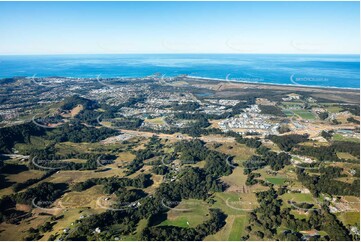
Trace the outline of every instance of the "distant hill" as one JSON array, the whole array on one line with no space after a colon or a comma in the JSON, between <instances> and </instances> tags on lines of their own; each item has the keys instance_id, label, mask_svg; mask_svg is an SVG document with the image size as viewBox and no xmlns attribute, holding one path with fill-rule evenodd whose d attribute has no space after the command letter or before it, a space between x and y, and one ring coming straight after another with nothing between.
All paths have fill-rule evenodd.
<instances>
[{"instance_id":1,"label":"distant hill","mask_svg":"<svg viewBox=\"0 0 361 242\"><path fill-rule=\"evenodd\" d=\"M99 108L99 106L97 102L93 100L91 100L81 97L77 95L76 95L69 97L65 98L63 105L62 104L61 109L66 110L71 110L75 107L79 105L82 105L84 109L90 110L94 109Z\"/></svg>"}]
</instances>

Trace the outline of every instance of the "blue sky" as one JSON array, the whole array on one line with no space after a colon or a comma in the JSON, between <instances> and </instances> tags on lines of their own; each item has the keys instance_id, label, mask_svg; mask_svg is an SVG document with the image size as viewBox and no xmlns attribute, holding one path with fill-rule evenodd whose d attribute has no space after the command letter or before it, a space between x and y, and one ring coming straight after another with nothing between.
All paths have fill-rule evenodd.
<instances>
[{"instance_id":1,"label":"blue sky","mask_svg":"<svg viewBox=\"0 0 361 242\"><path fill-rule=\"evenodd\" d=\"M360 33L360 11L359 2L0 2L0 54L36 54L129 53L302 53L359 53Z\"/></svg>"}]
</instances>

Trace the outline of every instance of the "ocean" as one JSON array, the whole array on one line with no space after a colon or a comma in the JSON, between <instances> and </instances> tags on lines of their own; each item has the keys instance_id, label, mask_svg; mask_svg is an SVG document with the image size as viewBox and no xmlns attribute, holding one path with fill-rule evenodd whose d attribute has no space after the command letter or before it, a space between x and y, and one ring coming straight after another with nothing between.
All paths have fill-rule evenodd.
<instances>
[{"instance_id":1,"label":"ocean","mask_svg":"<svg viewBox=\"0 0 361 242\"><path fill-rule=\"evenodd\" d=\"M30 77L36 75L36 77L47 77L52 76L94 78L98 76L104 77L143 77L157 73L166 77L171 77L185 74L190 76L244 82L325 87L350 88L360 88L360 55L289 55L267 54L131 54L117 55L54 55L32 56L0 56L0 78L20 76Z\"/></svg>"}]
</instances>

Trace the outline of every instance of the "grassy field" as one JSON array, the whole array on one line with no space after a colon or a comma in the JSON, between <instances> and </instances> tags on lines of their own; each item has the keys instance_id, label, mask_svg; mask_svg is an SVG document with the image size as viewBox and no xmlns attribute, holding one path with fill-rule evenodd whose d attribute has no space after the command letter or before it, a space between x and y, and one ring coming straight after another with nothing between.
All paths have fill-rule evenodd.
<instances>
[{"instance_id":1,"label":"grassy field","mask_svg":"<svg viewBox=\"0 0 361 242\"><path fill-rule=\"evenodd\" d=\"M359 227L360 225L360 213L358 212L344 212L342 213L338 213L337 215L338 219L340 219L345 226L349 225L353 226L355 225Z\"/></svg>"},{"instance_id":2,"label":"grassy field","mask_svg":"<svg viewBox=\"0 0 361 242\"><path fill-rule=\"evenodd\" d=\"M232 241L239 241L240 239L245 233L244 229L248 222L248 215L246 214L244 215L231 215L227 217L226 221L226 225L219 231L216 234L207 236L205 239L207 241L223 241L227 240Z\"/></svg>"},{"instance_id":3,"label":"grassy field","mask_svg":"<svg viewBox=\"0 0 361 242\"><path fill-rule=\"evenodd\" d=\"M283 185L286 180L285 178L279 178L269 177L264 178L269 182L275 185Z\"/></svg>"},{"instance_id":4,"label":"grassy field","mask_svg":"<svg viewBox=\"0 0 361 242\"><path fill-rule=\"evenodd\" d=\"M50 220L50 215L39 215L39 212L45 212L39 209L35 209L32 217L24 220L17 224L9 224L1 223L1 230L5 230L0 233L0 240L5 241L18 240L22 240L27 234L27 230L31 228L35 228L41 225ZM39 240L46 242L51 234L61 234L63 229L72 227L71 224L82 215L87 215L99 213L105 211L98 209L93 210L91 209L79 209L75 208L73 209L65 209L57 211L53 214L57 216L61 215L65 216L61 219L57 220L57 223L53 227L53 231L45 232L43 237Z\"/></svg>"},{"instance_id":5,"label":"grassy field","mask_svg":"<svg viewBox=\"0 0 361 242\"><path fill-rule=\"evenodd\" d=\"M231 215L227 217L226 221L226 225L219 231L215 234L207 236L205 239L207 241L228 241L226 240L233 241L239 241L242 236L245 235L245 230L244 230L248 222L248 215Z\"/></svg>"},{"instance_id":6,"label":"grassy field","mask_svg":"<svg viewBox=\"0 0 361 242\"><path fill-rule=\"evenodd\" d=\"M330 166L340 167L344 169L344 170L355 169L359 167L359 164L355 163L338 162L337 162L335 162L327 164ZM344 173L347 174L347 173L348 172Z\"/></svg>"},{"instance_id":7,"label":"grassy field","mask_svg":"<svg viewBox=\"0 0 361 242\"><path fill-rule=\"evenodd\" d=\"M190 220L190 219L186 217L178 217L178 218L172 221L171 220L167 220L161 223L160 226L174 226L187 228L188 227L193 227L195 226L190 226L189 222Z\"/></svg>"},{"instance_id":8,"label":"grassy field","mask_svg":"<svg viewBox=\"0 0 361 242\"><path fill-rule=\"evenodd\" d=\"M84 105L78 105L72 109L70 113L71 117L73 118L82 111L84 107L82 106Z\"/></svg>"},{"instance_id":9,"label":"grassy field","mask_svg":"<svg viewBox=\"0 0 361 242\"><path fill-rule=\"evenodd\" d=\"M313 203L315 202L311 194L301 193L286 193L281 196L284 201L286 202L291 200L298 203L304 202L309 203Z\"/></svg>"},{"instance_id":10,"label":"grassy field","mask_svg":"<svg viewBox=\"0 0 361 242\"><path fill-rule=\"evenodd\" d=\"M122 148L126 149L128 145L118 144L111 144L89 143L78 143L66 142L56 143L55 147L58 154L62 155L66 155L76 153L87 153L94 152L98 153L105 152L110 152L116 149ZM43 139L39 137L30 137L30 144L26 144L20 143L15 145L15 149L19 151L19 153L27 153L32 150L41 149L46 147L50 142L50 141Z\"/></svg>"},{"instance_id":11,"label":"grassy field","mask_svg":"<svg viewBox=\"0 0 361 242\"><path fill-rule=\"evenodd\" d=\"M291 166L287 166L284 168L276 172L278 173L274 174L271 174L272 170L269 165L261 169L259 169L254 173L260 173L261 175L260 179L266 180L276 185L284 184L282 183L286 181L287 180L293 180L297 177L296 176L291 170L294 168Z\"/></svg>"},{"instance_id":12,"label":"grassy field","mask_svg":"<svg viewBox=\"0 0 361 242\"><path fill-rule=\"evenodd\" d=\"M359 211L360 209L360 198L355 196L345 196L343 197L348 203L349 201L350 205L354 210Z\"/></svg>"},{"instance_id":13,"label":"grassy field","mask_svg":"<svg viewBox=\"0 0 361 242\"><path fill-rule=\"evenodd\" d=\"M57 220L57 222L54 226L52 231L45 233L43 238L40 240L45 241L47 241L50 235L53 234L59 234L59 235L63 233L63 229L68 228L72 229L76 226L74 225L70 225L76 220L80 219L80 216L88 216L94 214L98 214L103 212L106 210L100 209L89 209L76 208L72 209L66 209L61 211L57 216L62 215L64 215L64 218Z\"/></svg>"},{"instance_id":14,"label":"grassy field","mask_svg":"<svg viewBox=\"0 0 361 242\"><path fill-rule=\"evenodd\" d=\"M17 183L22 183L27 181L30 179L34 179L39 178L45 173L44 171L36 170L28 170L28 169L25 162L21 162L16 159L12 159L14 160L9 160L5 162L7 164L7 168L5 171L5 169L1 171L1 177L4 177L4 184L1 184L3 188L1 189L0 190L0 197L4 195L9 195L13 193L14 193L12 186L16 184Z\"/></svg>"},{"instance_id":15,"label":"grassy field","mask_svg":"<svg viewBox=\"0 0 361 242\"><path fill-rule=\"evenodd\" d=\"M360 141L360 140L356 138L352 138L346 137L340 134L336 134L333 136L333 140L336 141L346 141L359 143Z\"/></svg>"},{"instance_id":16,"label":"grassy field","mask_svg":"<svg viewBox=\"0 0 361 242\"><path fill-rule=\"evenodd\" d=\"M291 210L290 213L296 217L294 218L301 219L307 219L308 217L308 213L301 211L295 210Z\"/></svg>"},{"instance_id":17,"label":"grassy field","mask_svg":"<svg viewBox=\"0 0 361 242\"><path fill-rule=\"evenodd\" d=\"M224 212L228 215L244 215L258 206L257 200L255 194L251 192L252 193L243 194L235 192L224 192L222 193L216 193L214 197L216 201L213 205L212 207L221 209Z\"/></svg>"},{"instance_id":18,"label":"grassy field","mask_svg":"<svg viewBox=\"0 0 361 242\"><path fill-rule=\"evenodd\" d=\"M228 175L230 176L225 176L221 177L221 180L229 186L226 191L243 193L245 192L250 193L251 191L254 192L262 191L266 189L266 188L262 186L257 184L249 187L245 185L246 179L247 181L247 177L248 176L243 173L243 167L236 167L235 169L234 167L232 174Z\"/></svg>"},{"instance_id":19,"label":"grassy field","mask_svg":"<svg viewBox=\"0 0 361 242\"><path fill-rule=\"evenodd\" d=\"M344 159L357 160L357 158L350 154L345 152L337 152L337 156L342 159Z\"/></svg>"},{"instance_id":20,"label":"grassy field","mask_svg":"<svg viewBox=\"0 0 361 242\"><path fill-rule=\"evenodd\" d=\"M144 189L143 189L146 193L153 194L158 187L159 187L163 180L163 176L161 175L150 174L152 175L151 179L153 180L153 184L150 186ZM150 169L150 166L149 167Z\"/></svg>"},{"instance_id":21,"label":"grassy field","mask_svg":"<svg viewBox=\"0 0 361 242\"><path fill-rule=\"evenodd\" d=\"M326 107L326 110L331 113L337 113L341 111L343 109L339 106L330 106Z\"/></svg>"},{"instance_id":22,"label":"grassy field","mask_svg":"<svg viewBox=\"0 0 361 242\"><path fill-rule=\"evenodd\" d=\"M243 172L243 168L241 167L236 167L233 171L231 175L221 177L221 180L230 186L228 190L233 190L242 188L245 184L247 177L247 175L244 175Z\"/></svg>"},{"instance_id":23,"label":"grassy field","mask_svg":"<svg viewBox=\"0 0 361 242\"><path fill-rule=\"evenodd\" d=\"M91 188L81 192L69 192L64 195L63 196L59 201L59 205L63 206L63 207L71 209L75 208L90 207L94 209L100 208L97 203L99 202L104 195L102 191L102 186L98 185Z\"/></svg>"},{"instance_id":24,"label":"grassy field","mask_svg":"<svg viewBox=\"0 0 361 242\"><path fill-rule=\"evenodd\" d=\"M154 124L164 124L164 121L162 117L157 117L159 118L149 119L145 119L144 122L146 122Z\"/></svg>"},{"instance_id":25,"label":"grassy field","mask_svg":"<svg viewBox=\"0 0 361 242\"><path fill-rule=\"evenodd\" d=\"M164 226L169 225L181 227L195 227L208 219L208 213L209 205L205 202L201 200L191 199L187 200L183 200L175 207L167 212L167 219L160 223L158 226ZM164 201L165 205L167 205L167 201Z\"/></svg>"},{"instance_id":26,"label":"grassy field","mask_svg":"<svg viewBox=\"0 0 361 242\"><path fill-rule=\"evenodd\" d=\"M334 180L340 181L342 182L351 184L355 181L359 181L358 178L350 176L346 176L348 177L343 177L335 178Z\"/></svg>"},{"instance_id":27,"label":"grassy field","mask_svg":"<svg viewBox=\"0 0 361 242\"><path fill-rule=\"evenodd\" d=\"M135 155L130 152L129 152L125 151L127 152L122 152L117 155L119 157L113 162L118 165L123 165L128 163L132 161L135 157Z\"/></svg>"},{"instance_id":28,"label":"grassy field","mask_svg":"<svg viewBox=\"0 0 361 242\"><path fill-rule=\"evenodd\" d=\"M244 229L248 222L248 217L246 216L238 216L234 218L234 221L232 225L231 231L229 235L228 240L233 241L239 241L240 239L244 234Z\"/></svg>"},{"instance_id":29,"label":"grassy field","mask_svg":"<svg viewBox=\"0 0 361 242\"><path fill-rule=\"evenodd\" d=\"M140 241L141 239L141 234L144 229L147 225L148 224L148 220L147 219L143 219L139 221L137 228L135 232L129 235L123 236L120 239L120 240L125 241ZM111 227L115 229L117 228L117 225L113 226Z\"/></svg>"},{"instance_id":30,"label":"grassy field","mask_svg":"<svg viewBox=\"0 0 361 242\"><path fill-rule=\"evenodd\" d=\"M220 147L216 148L216 150L225 154L232 156L234 156L234 162L238 163L242 161L244 161L248 159L255 153L255 149L250 148L245 145L234 142L230 143L226 143L221 145Z\"/></svg>"},{"instance_id":31,"label":"grassy field","mask_svg":"<svg viewBox=\"0 0 361 242\"><path fill-rule=\"evenodd\" d=\"M278 145L277 145L271 141L266 141L268 142L264 142L263 145L264 146L271 149L271 150L276 152L280 152L281 150Z\"/></svg>"},{"instance_id":32,"label":"grassy field","mask_svg":"<svg viewBox=\"0 0 361 242\"><path fill-rule=\"evenodd\" d=\"M40 137L36 137L32 136L30 138L30 144L20 143L15 144L15 149L21 154L26 154L35 149L40 149L43 147L44 147L50 143L50 141L48 141Z\"/></svg>"},{"instance_id":33,"label":"grassy field","mask_svg":"<svg viewBox=\"0 0 361 242\"><path fill-rule=\"evenodd\" d=\"M308 141L299 143L299 145L303 146L318 147L325 146L329 146L329 143L327 142L322 142L311 140L313 141Z\"/></svg>"},{"instance_id":34,"label":"grassy field","mask_svg":"<svg viewBox=\"0 0 361 242\"><path fill-rule=\"evenodd\" d=\"M292 208L297 208L297 206L296 205L292 205L288 203L290 201L296 203L305 203L314 204L317 202L316 201L312 196L311 194L299 193L286 193L279 197L283 200L282 207L283 208L289 207ZM296 211L296 210L292 212L297 218L302 218L300 219L307 217L306 211L300 210L301 211Z\"/></svg>"},{"instance_id":35,"label":"grassy field","mask_svg":"<svg viewBox=\"0 0 361 242\"><path fill-rule=\"evenodd\" d=\"M311 120L315 120L315 118L314 114L309 111L305 110L294 110L293 112L297 115L301 117L302 119Z\"/></svg>"},{"instance_id":36,"label":"grassy field","mask_svg":"<svg viewBox=\"0 0 361 242\"><path fill-rule=\"evenodd\" d=\"M17 224L12 224L2 223L0 227L1 231L0 236L0 240L3 241L10 241L23 240L23 238L27 235L26 231L30 228L39 226L43 224L48 220L48 216L37 216L35 217L29 218L22 221L20 224L16 225Z\"/></svg>"},{"instance_id":37,"label":"grassy field","mask_svg":"<svg viewBox=\"0 0 361 242\"><path fill-rule=\"evenodd\" d=\"M36 170L29 170L14 174L10 174L6 176L9 182L20 183L24 182L30 179L34 179L39 178L45 173L44 171Z\"/></svg>"},{"instance_id":38,"label":"grassy field","mask_svg":"<svg viewBox=\"0 0 361 242\"><path fill-rule=\"evenodd\" d=\"M194 164L187 164L187 166L196 167L200 168L204 168L204 167L206 163L206 161L200 161Z\"/></svg>"},{"instance_id":39,"label":"grassy field","mask_svg":"<svg viewBox=\"0 0 361 242\"><path fill-rule=\"evenodd\" d=\"M290 110L282 110L282 111L287 117L291 117L295 114Z\"/></svg>"},{"instance_id":40,"label":"grassy field","mask_svg":"<svg viewBox=\"0 0 361 242\"><path fill-rule=\"evenodd\" d=\"M96 152L96 153L101 152L110 152L114 150L119 148L123 148L126 149L126 145L120 144L111 144L91 143L77 143L67 142L63 142L61 143L57 143L55 147L60 154L67 154L73 152L79 153L83 153Z\"/></svg>"},{"instance_id":41,"label":"grassy field","mask_svg":"<svg viewBox=\"0 0 361 242\"><path fill-rule=\"evenodd\" d=\"M124 176L124 169L115 168L102 172L95 172L91 170L75 171L70 171L64 170L52 175L52 176L44 180L44 181L56 183L63 183L61 182L72 184L78 182L83 182L91 178L99 178L103 177L120 176L120 177ZM108 165L107 167L114 165L112 164L113 165Z\"/></svg>"}]
</instances>

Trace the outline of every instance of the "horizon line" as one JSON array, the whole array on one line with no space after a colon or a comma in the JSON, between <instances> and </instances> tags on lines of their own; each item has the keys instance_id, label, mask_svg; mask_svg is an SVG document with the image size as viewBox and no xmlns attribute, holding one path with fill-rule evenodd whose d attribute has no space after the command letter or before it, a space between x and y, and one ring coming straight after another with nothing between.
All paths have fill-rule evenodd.
<instances>
[{"instance_id":1,"label":"horizon line","mask_svg":"<svg viewBox=\"0 0 361 242\"><path fill-rule=\"evenodd\" d=\"M230 53L226 52L222 53L223 52L203 52L199 53L195 52L179 53L170 53L156 52L146 53L148 52L142 53L136 52L134 53L53 53L55 54L50 53L38 54L40 53L32 54L4 54L0 53L0 56L56 56L77 55L193 55L206 55L210 54L219 55L243 55L241 54L250 55L359 55L359 57L361 53L238 53L234 52Z\"/></svg>"}]
</instances>

